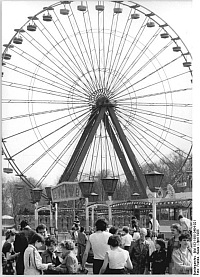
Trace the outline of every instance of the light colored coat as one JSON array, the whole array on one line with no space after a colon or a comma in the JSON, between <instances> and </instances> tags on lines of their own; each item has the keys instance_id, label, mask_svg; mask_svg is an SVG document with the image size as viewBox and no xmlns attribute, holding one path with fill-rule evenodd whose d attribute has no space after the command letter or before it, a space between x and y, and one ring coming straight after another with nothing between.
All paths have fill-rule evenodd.
<instances>
[{"instance_id":1,"label":"light colored coat","mask_svg":"<svg viewBox=\"0 0 200 277\"><path fill-rule=\"evenodd\" d=\"M174 263L174 266L172 270L172 274L192 274L192 268L191 270L192 264L192 250L188 248L185 253L181 251L181 249L174 250L172 254L172 258Z\"/></svg>"},{"instance_id":2,"label":"light colored coat","mask_svg":"<svg viewBox=\"0 0 200 277\"><path fill-rule=\"evenodd\" d=\"M42 270L47 270L48 268L48 264L42 264L42 259L38 251L33 245L29 244L24 253L24 264L25 268L24 271L24 275L40 275Z\"/></svg>"}]
</instances>

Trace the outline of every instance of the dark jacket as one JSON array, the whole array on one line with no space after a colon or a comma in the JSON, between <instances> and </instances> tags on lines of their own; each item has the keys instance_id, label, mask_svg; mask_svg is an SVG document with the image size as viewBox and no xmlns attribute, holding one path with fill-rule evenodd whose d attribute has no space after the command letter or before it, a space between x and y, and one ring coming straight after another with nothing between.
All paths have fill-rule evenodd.
<instances>
[{"instance_id":1,"label":"dark jacket","mask_svg":"<svg viewBox=\"0 0 200 277\"><path fill-rule=\"evenodd\" d=\"M17 234L16 235L14 243L14 248L15 252L20 252L20 254L17 259L16 264L16 269L17 275L23 275L24 273L24 252L25 250L28 246L28 241L26 237L24 232L22 231L21 231Z\"/></svg>"},{"instance_id":2,"label":"dark jacket","mask_svg":"<svg viewBox=\"0 0 200 277\"><path fill-rule=\"evenodd\" d=\"M179 243L177 243L175 242L175 238L173 237L169 239L167 246L167 251L166 266L168 267L170 262L172 261L172 253L174 249L178 249L179 247Z\"/></svg>"},{"instance_id":3,"label":"dark jacket","mask_svg":"<svg viewBox=\"0 0 200 277\"><path fill-rule=\"evenodd\" d=\"M143 248L142 250L140 244L141 240L139 239L140 240L133 241L131 244L129 252L130 254L130 258L132 262L133 266L133 268L130 272L132 273L130 274L143 274L145 273L145 269L148 270L149 270L149 244L146 240L144 243Z\"/></svg>"},{"instance_id":4,"label":"dark jacket","mask_svg":"<svg viewBox=\"0 0 200 277\"><path fill-rule=\"evenodd\" d=\"M57 265L61 264L58 258L59 257L54 257L52 253L47 249L48 250L46 250L42 253L41 254L42 259L42 263L46 264L48 263L52 263L56 266L59 266ZM44 271L44 274L55 274L55 270L52 270L48 269Z\"/></svg>"},{"instance_id":5,"label":"dark jacket","mask_svg":"<svg viewBox=\"0 0 200 277\"><path fill-rule=\"evenodd\" d=\"M151 263L152 261L152 274L165 274L166 266L166 253L165 249L158 251L157 250L152 253L149 260L150 260Z\"/></svg>"}]
</instances>

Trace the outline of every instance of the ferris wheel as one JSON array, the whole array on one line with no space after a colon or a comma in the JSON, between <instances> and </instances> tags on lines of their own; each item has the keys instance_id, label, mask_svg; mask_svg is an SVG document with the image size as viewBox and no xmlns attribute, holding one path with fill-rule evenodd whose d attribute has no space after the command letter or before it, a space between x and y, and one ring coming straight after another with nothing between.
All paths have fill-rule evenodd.
<instances>
[{"instance_id":1,"label":"ferris wheel","mask_svg":"<svg viewBox=\"0 0 200 277\"><path fill-rule=\"evenodd\" d=\"M132 1L92 1L84 2L61 1L42 8L38 13L28 15L28 19L22 27L18 26L9 42L5 44L2 59L2 148L4 159L8 161L8 167L3 170L8 173L14 172L33 188L30 177L37 179L37 185L95 178L99 172L103 172L135 186L134 190L145 196L145 181L141 170L147 166L153 170L154 164L161 161L174 172L181 170L173 163L172 155L181 149L184 164L190 153L192 144L192 57L185 44L175 31L161 18L152 11ZM139 180L139 185L136 184L135 179Z\"/></svg>"}]
</instances>

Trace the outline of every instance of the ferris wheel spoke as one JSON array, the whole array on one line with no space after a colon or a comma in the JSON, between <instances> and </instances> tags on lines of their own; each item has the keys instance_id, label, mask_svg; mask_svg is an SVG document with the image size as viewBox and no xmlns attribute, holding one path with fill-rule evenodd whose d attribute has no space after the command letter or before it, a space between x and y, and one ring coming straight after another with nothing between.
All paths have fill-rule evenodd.
<instances>
[{"instance_id":1,"label":"ferris wheel spoke","mask_svg":"<svg viewBox=\"0 0 200 277\"><path fill-rule=\"evenodd\" d=\"M70 104L75 103L80 105L81 104L88 103L88 99L84 99L84 97L81 97L81 99L79 95L79 97L73 97L73 101L72 99L63 101L51 100L49 100L51 99L42 101L40 100L28 100L22 101L24 100L8 99L10 100L3 99L4 103L42 103L44 104L45 102L49 104ZM53 93L53 91L43 89L43 91L38 87L32 87L31 90L33 92L37 92L43 94L47 94L53 96L57 96L67 98L69 98L69 95L62 95ZM5 81L4 81L1 83L5 86L11 87L14 88L19 88L22 90L26 91L26 92L30 90L30 87L22 84L13 83L9 83Z\"/></svg>"},{"instance_id":2,"label":"ferris wheel spoke","mask_svg":"<svg viewBox=\"0 0 200 277\"><path fill-rule=\"evenodd\" d=\"M178 137L184 140L186 140L190 142L192 141L192 137L180 132L176 130L171 127L166 127L161 124L157 123L158 122L153 121L141 116L141 115L136 114L135 116L135 120L143 122L148 125L156 128L157 129L167 132L172 135L176 137ZM171 143L169 142L168 142L169 144Z\"/></svg>"},{"instance_id":3,"label":"ferris wheel spoke","mask_svg":"<svg viewBox=\"0 0 200 277\"><path fill-rule=\"evenodd\" d=\"M90 172L91 173L90 176L96 176L98 163L98 158L100 154L99 155L100 151L100 141L101 141L98 137L100 136L96 134L95 135L95 141L93 149L93 156L92 154L93 159L91 159ZM96 152L95 150L96 147Z\"/></svg>"},{"instance_id":4,"label":"ferris wheel spoke","mask_svg":"<svg viewBox=\"0 0 200 277\"><path fill-rule=\"evenodd\" d=\"M117 70L116 70L120 63L120 59L125 47L126 40L128 36L131 25L132 21L131 23L129 16L130 18L131 11L131 9L127 20L126 21L123 31L121 35L120 42L119 42L117 50L115 52L115 57L113 58L113 62L111 66L112 59L111 58L110 65L110 71L107 82L107 86L110 87L113 82L115 78L112 78L111 77L111 72L117 72ZM116 29L114 35L116 36ZM113 44L113 49L114 47L114 42ZM111 79L109 82L110 77ZM114 52L113 50L112 53Z\"/></svg>"},{"instance_id":5,"label":"ferris wheel spoke","mask_svg":"<svg viewBox=\"0 0 200 277\"><path fill-rule=\"evenodd\" d=\"M66 123L60 127L59 127L56 129L55 129L51 132L41 138L33 143L29 145L23 149L11 156L14 157L23 152L34 145L38 143L46 138L50 136L56 132L57 132L68 125L69 123L70 122Z\"/></svg>"},{"instance_id":6,"label":"ferris wheel spoke","mask_svg":"<svg viewBox=\"0 0 200 277\"><path fill-rule=\"evenodd\" d=\"M177 121L181 123L181 122L184 123L192 124L192 121L187 119L183 117L179 117L170 115L167 115L163 113L159 113L154 111L153 112L148 110L141 109L137 109L137 112L141 114L149 115L155 117L163 118L165 119L169 119L173 121Z\"/></svg>"},{"instance_id":7,"label":"ferris wheel spoke","mask_svg":"<svg viewBox=\"0 0 200 277\"><path fill-rule=\"evenodd\" d=\"M175 62L182 57L181 55L176 58L170 61L162 66L161 66L155 70L151 71L150 73L146 75L143 78L139 79L136 83L135 81L131 86L133 86L137 85L146 79L153 76L154 74L159 72L160 70L164 70L166 67L170 65L174 62ZM116 96L123 95L121 96L126 96L126 94L121 94L126 91L124 90L122 90L118 92L116 90ZM136 76L138 72L136 70L136 72L131 78L137 77ZM163 80L165 81L169 80L167 79ZM159 82L157 83L155 84L157 84L161 83ZM129 86L128 88L130 88Z\"/></svg>"},{"instance_id":8,"label":"ferris wheel spoke","mask_svg":"<svg viewBox=\"0 0 200 277\"><path fill-rule=\"evenodd\" d=\"M147 19L145 18L138 31L130 46L126 52L124 57L120 64L118 60L119 67L115 69L115 71L120 72L122 72L124 67L126 67L126 64L130 58L133 52L143 33L145 29L146 24L145 24L147 21ZM110 85L110 90L111 89L113 89L113 85L112 84L114 80L116 79L114 77ZM118 78L116 82L118 83ZM115 75L118 76L118 74ZM114 85L116 85L115 82ZM112 86L111 88L111 84Z\"/></svg>"},{"instance_id":9,"label":"ferris wheel spoke","mask_svg":"<svg viewBox=\"0 0 200 277\"><path fill-rule=\"evenodd\" d=\"M37 74L37 77L35 77L35 80L37 80L45 84L49 85L54 88L64 91L64 94L63 92L55 91L55 89L54 90L46 89L38 87L31 86L31 90L34 91L40 92L42 89L44 92L41 93L45 93L45 90L48 91L46 94L49 94L66 98L66 92L70 92L70 90L67 90L65 86L62 84L54 82L52 84L52 80L48 78L42 76ZM31 80L32 77L29 71L26 70L12 65L10 67L6 67L25 76L29 76ZM22 84L15 84L15 87L19 86L18 87L22 88L24 87L30 90L30 86L25 86ZM87 96L85 92L81 90L79 90L79 93L83 96L81 97L85 97L85 99L87 99L86 96ZM6 85L6 82L8 86L9 85L7 82L3 81L3 84ZM70 85L69 88L70 89L71 89Z\"/></svg>"},{"instance_id":10,"label":"ferris wheel spoke","mask_svg":"<svg viewBox=\"0 0 200 277\"><path fill-rule=\"evenodd\" d=\"M24 130L20 132L15 133L9 136L4 137L5 140L11 138L25 133L28 132L32 131L37 128L43 127L49 124L53 123L57 121L59 121L65 118L67 119L67 118L71 116L69 115L64 115L64 116L56 118L56 119L48 121L44 123L39 125L33 126L30 128ZM82 117L84 115L83 112L87 111L82 108L77 111L73 113L76 114L77 118ZM82 113L81 114L81 115L78 114ZM74 120L69 120L72 121Z\"/></svg>"},{"instance_id":11,"label":"ferris wheel spoke","mask_svg":"<svg viewBox=\"0 0 200 277\"><path fill-rule=\"evenodd\" d=\"M139 141L141 142L141 137L140 139L137 135L137 133L135 134L134 132L134 137L132 133L133 132L128 131L127 127L122 123L122 122L121 120L121 125L125 128L126 128L128 132L127 135L128 133L127 139L128 139L130 146L131 144L134 150L135 150L134 153L138 153L138 154L144 162L148 164L148 160L150 160L153 164L153 162L144 149L140 144ZM124 119L123 114L121 114L121 119L125 120ZM144 143L143 140L142 143ZM148 159L145 158L148 157Z\"/></svg>"},{"instance_id":12,"label":"ferris wheel spoke","mask_svg":"<svg viewBox=\"0 0 200 277\"><path fill-rule=\"evenodd\" d=\"M123 75L128 75L132 69L133 69L136 64L137 63L138 63L143 56L144 55L145 55L147 50L148 50L150 46L158 36L160 33L162 29L160 27L160 30L159 28L147 43L141 50L132 62L128 67L128 68L122 71L123 73ZM112 90L116 90L118 83L120 86L121 89L121 81L122 81L120 77L119 79L115 85L116 86L112 87ZM152 59L153 61L153 58Z\"/></svg>"},{"instance_id":13,"label":"ferris wheel spoke","mask_svg":"<svg viewBox=\"0 0 200 277\"><path fill-rule=\"evenodd\" d=\"M79 171L79 175L80 173L79 179L80 177L81 179L84 174L88 174L88 176L91 176L91 167L88 168L86 163L87 163L90 158L91 157L89 157L92 146L92 145L91 143L88 149L88 151L83 162ZM92 165L92 160L94 159L91 159L91 163Z\"/></svg>"},{"instance_id":14,"label":"ferris wheel spoke","mask_svg":"<svg viewBox=\"0 0 200 277\"><path fill-rule=\"evenodd\" d=\"M154 124L150 124L153 122L148 122L144 120L140 117L137 118L135 118L135 122L141 126L141 127L145 128L147 133L150 134L155 137L158 136L156 132L157 129L163 132L163 133L167 133L166 132L174 136L174 137L189 141L190 143L192 140L192 138L183 134L177 132L169 127L161 128L163 127L162 124L159 128L157 125L155 127L155 121ZM163 145L164 145L168 148L173 152L178 151L176 150L180 148L178 146L166 140L166 138L160 138L160 141L161 139ZM149 126L154 127L155 131L149 128ZM145 124L146 125L142 125L141 122L144 122Z\"/></svg>"},{"instance_id":15,"label":"ferris wheel spoke","mask_svg":"<svg viewBox=\"0 0 200 277\"><path fill-rule=\"evenodd\" d=\"M90 60L91 67L94 75L94 78L98 88L103 86L100 71L101 67L100 66L101 61L100 56L100 44L101 46L99 35L100 37L99 26L99 12L98 15L98 43L99 49L97 49L97 45L95 43L94 33L92 32L93 28L91 23L91 19L89 9L87 4L87 13L83 13L84 24L86 32L87 38L87 43L90 55L88 55L88 57ZM95 71L95 66L99 67L98 68L98 76L97 78L97 74ZM94 55L93 57L93 53L94 51Z\"/></svg>"},{"instance_id":16,"label":"ferris wheel spoke","mask_svg":"<svg viewBox=\"0 0 200 277\"><path fill-rule=\"evenodd\" d=\"M60 57L59 59L49 51L47 52L45 48L39 43L34 38L34 40L45 52L42 54L45 56L49 59L49 61L58 67L60 71L64 73L68 76L72 75L73 76L78 77L78 76L79 75L75 74L77 70L83 75L88 85L88 88L92 89L90 83L87 79L82 70L79 64L80 64L78 60L76 60L76 58L60 31L55 21L53 21L56 28L62 39L67 47L67 48L70 53L70 55L67 54L67 53L60 44L52 35L42 22L40 21L42 28L42 29L39 27L40 32L44 35L46 39L59 56ZM57 16L57 20L64 31L66 35L67 33ZM65 60L66 56L71 63L72 63L75 68L72 67L69 62ZM54 63L53 60L48 57L46 53L48 53L55 61ZM54 46L58 46L63 54L62 56L59 50ZM79 54L78 58L79 60L83 58ZM76 50L73 44L71 43L72 46L74 50ZM47 35L44 34L44 29L47 33ZM54 41L52 42L50 41L50 37ZM70 38L68 36L68 40L71 42ZM61 68L57 65L61 64ZM82 80L80 81L84 84L85 84ZM35 45L34 46L41 52ZM60 62L63 60L65 63ZM33 39L32 37L31 44ZM73 81L73 77L72 77L72 81ZM48 35L49 37L46 36ZM62 70L60 69L63 68ZM69 72L68 74L66 73Z\"/></svg>"},{"instance_id":17,"label":"ferris wheel spoke","mask_svg":"<svg viewBox=\"0 0 200 277\"><path fill-rule=\"evenodd\" d=\"M116 57L120 54L116 51L113 50L115 50L116 40L117 31L119 19L120 14L114 14L113 12L113 18L110 33L109 42L107 51L106 66L107 67L109 68L109 73L107 78L106 85L105 86L109 88L109 79L111 78L111 74L113 66L113 59L115 63L115 61ZM122 34L122 38L123 36L125 34Z\"/></svg>"},{"instance_id":18,"label":"ferris wheel spoke","mask_svg":"<svg viewBox=\"0 0 200 277\"><path fill-rule=\"evenodd\" d=\"M116 101L120 104L126 104L126 101L129 100L137 100L137 99L153 97L164 95L170 94L174 94L180 92L184 92L188 91L186 92L192 91L192 88L182 88L177 90L163 91L157 93L141 94L143 95L134 96L130 98L131 97L124 98L120 98L120 100ZM190 104L185 104L188 106L193 106ZM173 107L174 104L175 103L171 103ZM151 104L153 105L156 103L152 104L154 103ZM129 101L128 103L130 103ZM177 105L179 105L178 103ZM167 106L167 103L166 104Z\"/></svg>"},{"instance_id":19,"label":"ferris wheel spoke","mask_svg":"<svg viewBox=\"0 0 200 277\"><path fill-rule=\"evenodd\" d=\"M138 103L134 103L133 106L146 107L152 106L159 107L175 107L190 108L188 107L192 108L192 104L178 103L166 103L164 102L160 103L144 102L136 102ZM127 106L131 103L127 101L129 99L127 99L125 103L124 100L121 104L123 103L123 105ZM8 99L7 101L9 101Z\"/></svg>"},{"instance_id":20,"label":"ferris wheel spoke","mask_svg":"<svg viewBox=\"0 0 200 277\"><path fill-rule=\"evenodd\" d=\"M134 122L142 128L145 128L145 134L150 136L151 133L152 138L154 138L158 136L157 134L157 130L160 131L162 131L163 135L167 133L172 135L176 138L178 138L182 140L186 140L190 142L192 141L192 138L182 133L178 132L170 127L164 126L155 122L153 122L150 120L136 114L134 117L130 116L130 119L134 119ZM175 152L179 149L179 145L176 145L166 140L166 138L159 137L162 142L166 147L174 152ZM126 115L126 113L122 111L122 115ZM153 129L151 128L150 130L150 127L153 127Z\"/></svg>"},{"instance_id":21,"label":"ferris wheel spoke","mask_svg":"<svg viewBox=\"0 0 200 277\"><path fill-rule=\"evenodd\" d=\"M188 74L188 72L184 72L179 74L178 74L165 79L157 82L155 82L149 85L139 88L134 90L135 93L139 91L144 90L153 86L157 85L166 81L172 80L172 79L181 77L182 76L186 74ZM127 88L130 88L132 87L132 85L129 87ZM151 94L152 97L154 94Z\"/></svg>"},{"instance_id":22,"label":"ferris wheel spoke","mask_svg":"<svg viewBox=\"0 0 200 277\"><path fill-rule=\"evenodd\" d=\"M148 118L142 117L142 115L151 115L155 116L154 113L154 112L148 113L150 112L144 113L138 110L137 108L137 112L133 114L135 115L134 116L133 119L136 117L138 117L142 119L142 118L146 120L147 120L147 121L149 125L151 121L152 124L155 124L159 126L164 126L161 124L159 124L151 118L150 120L148 116ZM189 141L191 141L191 137L189 137L183 133L177 131L170 128L171 131L175 132L176 135L180 137L184 137L185 139L189 139ZM163 118L166 120L174 121L173 117L171 116L164 116L164 113L162 117ZM185 119L181 121L179 119L179 122L186 123L187 123L191 124L192 123ZM124 107L124 112L125 111L127 112L128 110L131 114L132 110L129 109L129 107ZM120 111L123 110L123 108L121 108ZM176 119L174 120L176 121L178 120Z\"/></svg>"},{"instance_id":23,"label":"ferris wheel spoke","mask_svg":"<svg viewBox=\"0 0 200 277\"><path fill-rule=\"evenodd\" d=\"M10 103L16 104L16 103L20 104L24 103L22 104L29 104L27 103L36 104L48 104L52 105L56 104L57 106L57 104L62 105L70 104L74 103L74 102L66 100L62 101L64 100L54 100L50 99L44 100L37 99L39 100L34 99L36 100L31 100L15 99L2 99L2 103L7 103L8 105L8 103L12 104ZM77 101L78 105L79 104L81 103ZM78 98L77 100L79 100Z\"/></svg>"},{"instance_id":24,"label":"ferris wheel spoke","mask_svg":"<svg viewBox=\"0 0 200 277\"><path fill-rule=\"evenodd\" d=\"M123 81L123 86L118 82L118 87L116 83L116 85L114 88L116 93L116 95L119 90L121 94L121 91L122 87L130 82L141 72L149 65L156 59L157 60L159 56L160 55L165 53L163 53L172 43L172 41L171 41L150 58L147 59L149 60L145 63L140 65L142 66L137 70L124 82ZM153 71L152 71L141 79L136 82L132 83L135 85L146 79L151 76L157 73L161 70L163 70L164 72L165 67L169 66L170 65L177 60L183 56L180 56L163 65ZM130 70L133 68L136 63L134 60L132 65L130 69L129 72L126 72L122 75L125 76L130 73Z\"/></svg>"},{"instance_id":25,"label":"ferris wheel spoke","mask_svg":"<svg viewBox=\"0 0 200 277\"><path fill-rule=\"evenodd\" d=\"M28 117L32 116L36 116L40 115L53 113L60 112L68 110L68 108L64 108L62 109L48 110L40 112L32 113L25 114L13 116L5 118L2 119L2 121L10 120Z\"/></svg>"},{"instance_id":26,"label":"ferris wheel spoke","mask_svg":"<svg viewBox=\"0 0 200 277\"><path fill-rule=\"evenodd\" d=\"M25 39L42 55L43 55L42 60L44 60L44 58L48 59L48 60L50 63L51 64L47 66L49 70L50 69L54 66L58 69L59 76L62 72L64 78L66 79L66 77L69 81L73 82L73 78L76 77L76 79L78 75L76 75L74 69L69 66L69 62L67 67L64 63L62 63L61 56L60 59L44 48L43 45L42 45L31 36L29 35L30 36L30 40L24 36ZM31 59L35 60L35 57L34 57L27 53L23 51L22 54L25 58L31 62ZM46 66L42 61L38 60L37 59L38 64L36 64L37 66L40 65L45 65L46 68ZM53 47L52 45L52 47L56 49L56 47ZM17 49L20 51L20 48ZM25 57L27 56L28 58Z\"/></svg>"},{"instance_id":27,"label":"ferris wheel spoke","mask_svg":"<svg viewBox=\"0 0 200 277\"><path fill-rule=\"evenodd\" d=\"M92 154L90 155L92 155L92 159L90 161L90 167L89 167L90 169L89 176L93 176L92 175L94 176L96 175L95 172L97 171L95 171L97 164L97 160L99 148L98 145L99 147L99 143L97 141L97 135L95 134L93 142L93 145L91 145L92 151L91 149Z\"/></svg>"},{"instance_id":28,"label":"ferris wheel spoke","mask_svg":"<svg viewBox=\"0 0 200 277\"><path fill-rule=\"evenodd\" d=\"M144 152L142 145L144 145L147 150L152 149L150 150L155 149L152 151L153 155L156 155L160 160L166 164L166 161L170 162L171 166L174 166L171 160L167 156L163 154L157 146L145 138L147 133L142 130L144 127L145 126L141 126L141 129L138 125L137 128L131 123L132 128L133 126L134 132L134 134L137 139L137 144L140 149L140 154L142 151ZM160 141L160 137L158 137L155 133L155 137L149 134L148 133L149 137L153 138L158 144ZM132 144L131 140L130 139L129 143ZM138 137L135 133L135 132L139 135ZM139 144L139 141L143 143ZM131 139L132 137L132 132L131 134ZM129 133L131 132L129 131L128 131Z\"/></svg>"},{"instance_id":29,"label":"ferris wheel spoke","mask_svg":"<svg viewBox=\"0 0 200 277\"><path fill-rule=\"evenodd\" d=\"M63 25L60 21L58 17L55 12L53 13L56 15L57 21L54 22L55 25L57 30L61 36L64 42L67 49L72 57L72 58L65 52L65 54L70 60L73 64L81 73L84 78L90 89L91 90L95 89L94 88L94 84L89 68L88 68L84 58L83 52L78 53L78 51L75 46L71 39L68 35ZM83 70L80 65L80 61L81 59L82 63L83 66L89 74L89 81L87 78L83 71ZM59 26L57 26L56 22L57 23L58 21L61 27L68 39L66 42L66 40L61 33ZM74 50L77 56L77 58L74 54L72 50L72 49ZM76 34L74 31L74 35L76 38ZM70 46L69 46L67 42L70 42ZM77 71L73 69L71 69L74 71ZM80 81L83 82L83 80ZM81 32L80 35L81 37ZM92 86L91 84L92 82Z\"/></svg>"},{"instance_id":30,"label":"ferris wheel spoke","mask_svg":"<svg viewBox=\"0 0 200 277\"><path fill-rule=\"evenodd\" d=\"M111 145L108 141L108 147L109 159L112 164L112 160L114 160L114 165L112 167L112 173L114 177L115 175L118 176L120 175L119 171L119 167L118 165L116 151L114 145L113 139L111 135L111 137L108 137L107 141L109 138L112 143ZM108 125L107 128L104 129L110 128L109 127ZM115 164L115 168L114 166ZM111 134L112 136L112 133ZM119 157L118 158L119 160Z\"/></svg>"},{"instance_id":31,"label":"ferris wheel spoke","mask_svg":"<svg viewBox=\"0 0 200 277\"><path fill-rule=\"evenodd\" d=\"M53 144L50 147L48 146L47 150L46 150L35 160L25 169L23 170L23 174L27 172L29 170L37 163L48 154L65 138L69 136L76 128L75 126L67 132L61 137ZM62 152L63 156L64 155L72 143L72 141L76 140L80 134L80 129L79 132L78 130L71 141L70 140L66 147ZM81 122L85 122L85 120L89 117L87 116L81 120L83 121ZM70 124L69 122L68 124Z\"/></svg>"},{"instance_id":32,"label":"ferris wheel spoke","mask_svg":"<svg viewBox=\"0 0 200 277\"><path fill-rule=\"evenodd\" d=\"M89 69L88 64L92 65L91 59L92 61L92 55L90 50L90 54L88 54L88 51L83 38L81 34L81 32L75 16L70 6L71 12L72 14L68 17L69 19L70 25L74 35L76 41L78 46L76 51L80 50L78 51L80 52L80 56L82 55L82 56L81 60L83 64L88 74L89 72L89 76L92 86L92 87L94 90L98 90L98 84L94 81ZM96 76L96 74L93 67L92 68L93 73L96 81L98 80ZM83 55L82 54L84 48L84 52L85 50L86 55ZM78 39L78 34L80 38L80 42ZM88 63L87 64L86 58L88 59ZM82 49L81 47L84 47ZM87 33L87 30L86 31Z\"/></svg>"},{"instance_id":33,"label":"ferris wheel spoke","mask_svg":"<svg viewBox=\"0 0 200 277\"><path fill-rule=\"evenodd\" d=\"M19 55L32 64L33 64L37 67L38 67L44 71L42 72L48 73L54 80L55 78L57 79L62 82L63 82L62 86L66 85L68 81L69 82L71 83L75 81L73 80L69 75L67 79L66 76L61 74L61 72L54 70L49 66L44 64L44 63L24 51L22 51L18 48L17 50L17 47L14 51L14 48L12 51ZM44 79L44 80L48 80L47 79L46 77L41 75L41 77L40 81ZM15 65L12 65L14 69L17 68L19 67ZM54 84L51 79L50 85ZM88 90L88 87L84 88L86 89L83 88L83 90ZM59 77L57 76L60 76L64 78L62 79ZM60 70L60 69L58 66L57 68ZM19 52L15 51L18 50L19 50ZM25 72L25 69L21 69L24 70Z\"/></svg>"}]
</instances>

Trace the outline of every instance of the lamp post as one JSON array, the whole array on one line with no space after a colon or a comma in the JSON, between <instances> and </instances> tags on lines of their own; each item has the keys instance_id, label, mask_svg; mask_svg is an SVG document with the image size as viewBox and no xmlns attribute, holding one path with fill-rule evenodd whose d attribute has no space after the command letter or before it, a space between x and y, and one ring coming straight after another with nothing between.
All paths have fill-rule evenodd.
<instances>
[{"instance_id":1,"label":"lamp post","mask_svg":"<svg viewBox=\"0 0 200 277\"><path fill-rule=\"evenodd\" d=\"M156 193L158 190L161 184L162 180L164 176L164 174L156 171L152 171L152 172L145 174L145 177L150 190L152 191L153 196L152 201L153 219L153 233L156 234Z\"/></svg>"},{"instance_id":2,"label":"lamp post","mask_svg":"<svg viewBox=\"0 0 200 277\"><path fill-rule=\"evenodd\" d=\"M40 201L42 192L43 190L39 188L33 188L35 189L31 189L31 195L32 201L35 205L35 228L37 227L38 223L38 202Z\"/></svg>"},{"instance_id":3,"label":"lamp post","mask_svg":"<svg viewBox=\"0 0 200 277\"><path fill-rule=\"evenodd\" d=\"M98 200L99 195L97 193L93 192L92 192L89 197L89 202L97 202ZM91 208L91 227L93 231L94 225L94 210L96 206L97 205L92 205Z\"/></svg>"},{"instance_id":4,"label":"lamp post","mask_svg":"<svg viewBox=\"0 0 200 277\"><path fill-rule=\"evenodd\" d=\"M79 186L81 190L82 194L85 199L85 205L86 221L86 232L89 232L89 211L88 204L89 200L88 199L91 194L93 187L94 181L89 180L87 181L83 181L79 182Z\"/></svg>"},{"instance_id":5,"label":"lamp post","mask_svg":"<svg viewBox=\"0 0 200 277\"><path fill-rule=\"evenodd\" d=\"M102 180L102 184L105 191L108 195L108 199L107 203L108 207L108 211L109 225L112 225L112 207L111 209L112 201L112 197L115 191L117 185L118 179L116 178L107 177L105 178L100 179Z\"/></svg>"},{"instance_id":6,"label":"lamp post","mask_svg":"<svg viewBox=\"0 0 200 277\"><path fill-rule=\"evenodd\" d=\"M49 203L50 219L50 234L52 235L54 234L53 230L54 232L53 227L53 220L52 205L52 197L51 190L51 186L46 186L45 189L47 197L48 197Z\"/></svg>"}]
</instances>

